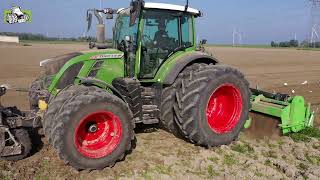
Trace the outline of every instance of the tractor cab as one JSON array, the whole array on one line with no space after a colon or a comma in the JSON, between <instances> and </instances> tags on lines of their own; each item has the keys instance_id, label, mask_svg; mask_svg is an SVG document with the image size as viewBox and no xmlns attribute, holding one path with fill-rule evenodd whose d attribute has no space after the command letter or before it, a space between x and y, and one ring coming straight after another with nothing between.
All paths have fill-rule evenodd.
<instances>
[{"instance_id":1,"label":"tractor cab","mask_svg":"<svg viewBox=\"0 0 320 180\"><path fill-rule=\"evenodd\" d=\"M113 30L113 43L112 47L125 53L126 67L126 75L129 77L135 77L141 79L153 79L163 63L179 51L194 50L196 49L196 42L194 24L194 18L201 16L201 11L185 6L157 3L145 3L142 1L134 1L129 8L124 8L107 12L117 13L117 16Z\"/></svg>"}]
</instances>

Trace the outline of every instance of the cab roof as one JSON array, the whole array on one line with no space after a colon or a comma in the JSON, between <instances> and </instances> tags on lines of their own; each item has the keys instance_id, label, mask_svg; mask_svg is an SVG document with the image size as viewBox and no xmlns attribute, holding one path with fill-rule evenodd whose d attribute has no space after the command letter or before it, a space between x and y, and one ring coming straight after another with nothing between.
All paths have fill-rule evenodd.
<instances>
[{"instance_id":1,"label":"cab roof","mask_svg":"<svg viewBox=\"0 0 320 180\"><path fill-rule=\"evenodd\" d=\"M186 7L181 5L167 4L163 3L159 3L145 2L144 7L146 9L158 9L169 10L185 12L186 11ZM202 13L198 10L193 8L188 7L187 12L195 15L200 16L201 14Z\"/></svg>"},{"instance_id":2,"label":"cab roof","mask_svg":"<svg viewBox=\"0 0 320 180\"><path fill-rule=\"evenodd\" d=\"M186 7L181 5L168 4L164 3L159 3L145 2L143 8L146 9L156 9L167 10L178 11L183 12L187 12L196 16L202 16L202 14L199 10L192 8L188 7L187 11L186 11ZM122 12L126 10L129 11L129 9L127 8L122 8L120 9L119 9L117 13L118 13ZM129 13L128 11L127 13Z\"/></svg>"}]
</instances>

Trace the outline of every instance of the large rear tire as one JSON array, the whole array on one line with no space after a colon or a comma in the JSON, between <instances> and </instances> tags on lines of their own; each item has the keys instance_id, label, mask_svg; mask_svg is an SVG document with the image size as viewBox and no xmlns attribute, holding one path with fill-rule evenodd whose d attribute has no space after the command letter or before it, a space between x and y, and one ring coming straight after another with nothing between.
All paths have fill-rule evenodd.
<instances>
[{"instance_id":1,"label":"large rear tire","mask_svg":"<svg viewBox=\"0 0 320 180\"><path fill-rule=\"evenodd\" d=\"M181 131L178 126L174 120L174 111L173 107L175 99L175 95L176 91L173 85L169 87L167 87L162 90L161 109L160 125L167 131L173 134L178 137L181 137L182 135Z\"/></svg>"},{"instance_id":2,"label":"large rear tire","mask_svg":"<svg viewBox=\"0 0 320 180\"><path fill-rule=\"evenodd\" d=\"M229 144L237 138L248 117L250 102L250 95L249 84L242 73L235 69L227 66L218 65L194 64L185 69L179 76L176 82L176 99L174 107L175 113L175 120L185 136L192 142L198 145L209 147Z\"/></svg>"},{"instance_id":3,"label":"large rear tire","mask_svg":"<svg viewBox=\"0 0 320 180\"><path fill-rule=\"evenodd\" d=\"M174 106L176 99L176 91L177 87L182 84L181 83L182 79L178 77L172 86L164 87L162 91L161 104L161 110L160 125L167 131L173 134L177 137L180 138L184 138L184 134L181 131L181 129L175 120L174 110ZM184 71L185 74L190 72L191 70L192 72L192 68L186 68ZM201 65L203 66L207 64L200 64Z\"/></svg>"},{"instance_id":4,"label":"large rear tire","mask_svg":"<svg viewBox=\"0 0 320 180\"><path fill-rule=\"evenodd\" d=\"M81 91L74 96L71 101L66 101L60 108L59 113L52 122L51 137L53 145L62 160L79 170L88 169L102 169L108 166L112 166L118 161L123 160L126 154L131 150L134 137L132 114L127 104L117 97L105 91L95 87L89 87L79 86L75 89L81 89Z\"/></svg>"}]
</instances>

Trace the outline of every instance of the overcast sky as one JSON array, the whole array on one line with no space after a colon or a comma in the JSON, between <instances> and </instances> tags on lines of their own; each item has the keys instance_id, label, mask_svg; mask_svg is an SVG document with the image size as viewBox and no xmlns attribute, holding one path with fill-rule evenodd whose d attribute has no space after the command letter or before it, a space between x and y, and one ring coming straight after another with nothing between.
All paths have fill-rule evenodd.
<instances>
[{"instance_id":1,"label":"overcast sky","mask_svg":"<svg viewBox=\"0 0 320 180\"><path fill-rule=\"evenodd\" d=\"M197 33L198 39L208 39L209 43L224 44L228 44L232 43L232 32L235 27L243 34L243 43L250 44L263 44L270 43L271 39L279 41L292 39L296 35L299 40L307 39L310 23L310 10L308 0L234 0L190 0L190 6L199 9L204 13L204 17L198 19L197 26L198 24ZM86 24L85 17L87 8L100 8L100 0L5 0L1 0L0 5L0 19L0 32L28 32L46 34L53 37L61 36L62 37L79 37L86 31ZM32 23L11 25L3 23L3 10L8 9L13 5L21 6L24 9L31 10L33 14L33 19ZM121 8L129 5L130 0L101 0L103 7ZM183 5L185 0L149 0L152 2L163 2ZM110 35L111 28L108 28L108 35ZM110 27L112 25L110 21L107 25Z\"/></svg>"}]
</instances>

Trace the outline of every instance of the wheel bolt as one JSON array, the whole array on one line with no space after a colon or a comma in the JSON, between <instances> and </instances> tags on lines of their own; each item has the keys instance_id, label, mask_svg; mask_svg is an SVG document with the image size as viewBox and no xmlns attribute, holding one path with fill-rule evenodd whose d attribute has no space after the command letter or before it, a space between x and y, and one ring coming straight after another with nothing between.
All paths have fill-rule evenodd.
<instances>
[{"instance_id":1,"label":"wheel bolt","mask_svg":"<svg viewBox=\"0 0 320 180\"><path fill-rule=\"evenodd\" d=\"M88 128L89 132L94 133L98 130L98 128L96 124L92 124L94 125L90 125L89 130Z\"/></svg>"}]
</instances>

